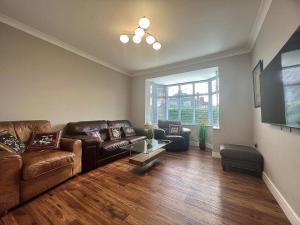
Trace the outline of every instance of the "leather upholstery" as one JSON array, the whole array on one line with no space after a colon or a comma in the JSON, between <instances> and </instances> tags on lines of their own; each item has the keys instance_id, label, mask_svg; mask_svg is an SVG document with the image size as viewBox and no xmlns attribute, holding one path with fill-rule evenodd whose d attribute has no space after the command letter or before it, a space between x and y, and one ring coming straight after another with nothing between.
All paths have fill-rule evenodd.
<instances>
[{"instance_id":1,"label":"leather upholstery","mask_svg":"<svg viewBox=\"0 0 300 225\"><path fill-rule=\"evenodd\" d=\"M107 141L103 143L102 147L104 150L108 150L111 151L116 150L123 146L125 146L129 144L129 141L124 139L119 139L121 140L113 140Z\"/></svg>"},{"instance_id":2,"label":"leather upholstery","mask_svg":"<svg viewBox=\"0 0 300 225\"><path fill-rule=\"evenodd\" d=\"M100 131L104 130L102 129L107 129L108 127L107 121L103 120L98 120L100 121L90 121L72 122L68 123L64 129L65 132L64 133L71 135L85 135L85 132L92 129L97 129Z\"/></svg>"},{"instance_id":3,"label":"leather upholstery","mask_svg":"<svg viewBox=\"0 0 300 225\"><path fill-rule=\"evenodd\" d=\"M73 140L62 139L60 145L63 150L51 150L26 152L20 155L1 150L1 145L0 149L0 214L19 204L20 200L24 201L29 199L56 185L69 178L75 174L81 172L81 156L82 152L80 140ZM24 143L28 143L33 132L47 132L51 131L51 125L49 121L45 120L36 120L34 121L16 121L0 122L0 131L7 130L13 135L18 138Z\"/></svg>"},{"instance_id":4,"label":"leather upholstery","mask_svg":"<svg viewBox=\"0 0 300 225\"><path fill-rule=\"evenodd\" d=\"M128 153L120 150L120 146L128 145L130 142L130 140L124 137L124 134L122 134L122 139L113 141L109 140L108 133L108 127L132 127L130 121L126 120L121 120L109 121L100 120L96 121L83 121L68 123L64 129L63 137L69 138L80 139L82 142L82 171L86 172L106 163L119 158L127 154ZM101 138L102 136L102 141L97 140L99 139L89 137L85 133L86 130L92 129L93 128L97 128L100 132ZM146 136L144 129L140 129L134 128L137 135L131 141L137 141L145 138L137 136Z\"/></svg>"},{"instance_id":5,"label":"leather upholstery","mask_svg":"<svg viewBox=\"0 0 300 225\"><path fill-rule=\"evenodd\" d=\"M36 196L45 191L72 177L72 173L73 167L71 164L64 167L59 168L43 175L37 178L32 179L28 180L21 180L21 197L20 201L23 202L28 200L35 196Z\"/></svg>"},{"instance_id":6,"label":"leather upholstery","mask_svg":"<svg viewBox=\"0 0 300 225\"><path fill-rule=\"evenodd\" d=\"M159 128L154 129L154 138L160 140L167 139L165 140L170 140L173 142L166 146L166 150L175 151L183 151L188 150L189 146L190 133L190 129L186 128L183 127L181 131L180 135L168 135L166 131L168 131L169 127L170 124L175 125L181 125L181 122L179 121L163 120L159 120L158 122L158 126Z\"/></svg>"},{"instance_id":7,"label":"leather upholstery","mask_svg":"<svg viewBox=\"0 0 300 225\"><path fill-rule=\"evenodd\" d=\"M129 137L124 138L130 142L130 143L134 143L145 140L146 138L146 136L132 136L130 137Z\"/></svg>"},{"instance_id":8,"label":"leather upholstery","mask_svg":"<svg viewBox=\"0 0 300 225\"><path fill-rule=\"evenodd\" d=\"M82 162L81 164L82 156L82 144L81 140L77 140L64 138L61 138L60 145L60 149L64 151L73 153L74 155L73 176L81 172L82 168Z\"/></svg>"},{"instance_id":9,"label":"leather upholstery","mask_svg":"<svg viewBox=\"0 0 300 225\"><path fill-rule=\"evenodd\" d=\"M55 150L44 150L40 151L31 151L25 152L22 156L23 164L22 179L24 180L28 180L33 179L57 169L74 163L75 154L70 152Z\"/></svg>"},{"instance_id":10,"label":"leather upholstery","mask_svg":"<svg viewBox=\"0 0 300 225\"><path fill-rule=\"evenodd\" d=\"M223 169L225 170L229 169L234 170L236 170L240 172L244 172L250 174L260 177L262 176L263 166L264 163L262 155L254 148L249 146L236 145L230 144L225 144L220 146L220 151Z\"/></svg>"},{"instance_id":11,"label":"leather upholstery","mask_svg":"<svg viewBox=\"0 0 300 225\"><path fill-rule=\"evenodd\" d=\"M131 121L125 120L116 120L112 121L107 121L109 127L130 127L132 126L130 122Z\"/></svg>"},{"instance_id":12,"label":"leather upholstery","mask_svg":"<svg viewBox=\"0 0 300 225\"><path fill-rule=\"evenodd\" d=\"M20 177L21 173L22 161L20 154L19 156L18 154L0 150L0 216L6 212L9 209L19 204L20 198Z\"/></svg>"}]
</instances>

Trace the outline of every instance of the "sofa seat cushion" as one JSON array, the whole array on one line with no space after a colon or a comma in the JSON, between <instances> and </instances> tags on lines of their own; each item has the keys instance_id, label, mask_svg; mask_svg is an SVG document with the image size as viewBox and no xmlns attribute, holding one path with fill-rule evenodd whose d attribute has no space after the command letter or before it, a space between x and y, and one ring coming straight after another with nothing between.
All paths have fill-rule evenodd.
<instances>
[{"instance_id":1,"label":"sofa seat cushion","mask_svg":"<svg viewBox=\"0 0 300 225\"><path fill-rule=\"evenodd\" d=\"M62 151L58 150L43 150L41 151L29 151L22 154L23 166L23 180L27 180L32 179L45 174L52 171L74 163L75 158L75 154L71 152Z\"/></svg>"},{"instance_id":2,"label":"sofa seat cushion","mask_svg":"<svg viewBox=\"0 0 300 225\"><path fill-rule=\"evenodd\" d=\"M107 151L108 150L114 150L118 149L123 146L125 146L129 144L129 141L125 139L122 139L118 140L114 140L106 141L102 143L102 148Z\"/></svg>"},{"instance_id":3,"label":"sofa seat cushion","mask_svg":"<svg viewBox=\"0 0 300 225\"><path fill-rule=\"evenodd\" d=\"M134 143L145 140L146 138L146 136L132 136L124 138L130 142L130 143Z\"/></svg>"},{"instance_id":4,"label":"sofa seat cushion","mask_svg":"<svg viewBox=\"0 0 300 225\"><path fill-rule=\"evenodd\" d=\"M238 145L228 144L224 144L220 146L220 153L222 157L223 158L233 160L238 160L254 162L262 162L263 159L261 154L255 149L253 147Z\"/></svg>"}]
</instances>

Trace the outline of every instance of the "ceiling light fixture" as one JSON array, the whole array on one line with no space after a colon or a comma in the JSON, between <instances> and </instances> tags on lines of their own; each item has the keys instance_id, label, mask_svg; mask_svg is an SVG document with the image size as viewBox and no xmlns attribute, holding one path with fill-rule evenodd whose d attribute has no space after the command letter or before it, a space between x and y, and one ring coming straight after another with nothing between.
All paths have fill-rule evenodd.
<instances>
[{"instance_id":1,"label":"ceiling light fixture","mask_svg":"<svg viewBox=\"0 0 300 225\"><path fill-rule=\"evenodd\" d=\"M153 45L153 47L155 50L159 50L161 48L161 44L159 42L155 42Z\"/></svg>"},{"instance_id":2,"label":"ceiling light fixture","mask_svg":"<svg viewBox=\"0 0 300 225\"><path fill-rule=\"evenodd\" d=\"M144 29L148 29L150 25L150 20L148 18L144 17L142 17L139 21L139 26Z\"/></svg>"},{"instance_id":3,"label":"ceiling light fixture","mask_svg":"<svg viewBox=\"0 0 300 225\"><path fill-rule=\"evenodd\" d=\"M135 35L139 37L143 37L145 34L145 32L142 28L138 27L135 31Z\"/></svg>"},{"instance_id":4,"label":"ceiling light fixture","mask_svg":"<svg viewBox=\"0 0 300 225\"><path fill-rule=\"evenodd\" d=\"M128 35L121 35L120 37L120 41L123 43L127 43L129 40L129 39Z\"/></svg>"},{"instance_id":5,"label":"ceiling light fixture","mask_svg":"<svg viewBox=\"0 0 300 225\"><path fill-rule=\"evenodd\" d=\"M146 42L150 45L151 45L155 42L155 38L151 35L150 35L146 37Z\"/></svg>"},{"instance_id":6,"label":"ceiling light fixture","mask_svg":"<svg viewBox=\"0 0 300 225\"><path fill-rule=\"evenodd\" d=\"M140 37L136 35L134 35L132 39L132 40L135 44L139 44L142 40L141 37Z\"/></svg>"},{"instance_id":7,"label":"ceiling light fixture","mask_svg":"<svg viewBox=\"0 0 300 225\"><path fill-rule=\"evenodd\" d=\"M125 44L129 42L129 36L132 36L132 41L136 44L137 44L141 43L142 39L142 38L145 34L147 35L146 40L145 38L147 44L152 45L153 49L158 50L161 48L161 45L154 36L147 31L150 25L150 21L148 18L144 17L142 17L139 21L139 26L135 29L134 34L130 33L131 34L124 34L120 35L120 41Z\"/></svg>"}]
</instances>

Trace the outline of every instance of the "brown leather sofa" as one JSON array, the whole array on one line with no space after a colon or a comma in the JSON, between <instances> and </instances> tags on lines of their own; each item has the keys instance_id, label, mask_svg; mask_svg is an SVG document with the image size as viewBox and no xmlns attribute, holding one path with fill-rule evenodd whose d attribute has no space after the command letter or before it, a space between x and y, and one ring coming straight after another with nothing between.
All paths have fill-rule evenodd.
<instances>
[{"instance_id":1,"label":"brown leather sofa","mask_svg":"<svg viewBox=\"0 0 300 225\"><path fill-rule=\"evenodd\" d=\"M78 139L82 140L82 171L85 172L96 168L101 165L122 157L128 154L128 151L120 149L120 147L146 139L146 134L144 129L135 128L136 136L126 137L122 133L122 139L118 140L109 140L108 129L110 127L132 127L131 123L127 120L117 120L113 121L99 120L97 121L88 121L72 122L68 123L64 129L63 133L63 137ZM97 129L100 133L103 142L101 142L96 138L87 136L85 132L92 129Z\"/></svg>"},{"instance_id":2,"label":"brown leather sofa","mask_svg":"<svg viewBox=\"0 0 300 225\"><path fill-rule=\"evenodd\" d=\"M5 151L0 146L0 215L5 214L6 211L20 203L24 202L37 195L75 175L81 172L81 157L82 153L81 142L80 140L68 139L62 138L60 142L60 150L25 151L22 155ZM43 120L37 121L22 121L0 122L0 131L8 130L13 135L18 138L24 143L28 143L33 131L38 132L46 132L51 131L51 125L49 121Z\"/></svg>"}]
</instances>

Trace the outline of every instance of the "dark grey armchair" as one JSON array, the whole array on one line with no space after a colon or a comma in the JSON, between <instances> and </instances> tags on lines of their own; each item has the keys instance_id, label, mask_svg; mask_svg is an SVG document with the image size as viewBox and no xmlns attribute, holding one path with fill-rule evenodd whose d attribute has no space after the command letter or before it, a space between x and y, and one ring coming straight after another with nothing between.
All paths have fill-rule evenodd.
<instances>
[{"instance_id":1,"label":"dark grey armchair","mask_svg":"<svg viewBox=\"0 0 300 225\"><path fill-rule=\"evenodd\" d=\"M181 122L179 121L163 120L159 120L158 123L158 128L154 128L154 138L160 140L169 140L173 142L171 143L166 146L166 150L173 151L184 151L188 150L189 146L190 133L191 133L190 129L186 128L183 127L181 131L180 135L169 135L169 125L181 125Z\"/></svg>"}]
</instances>

